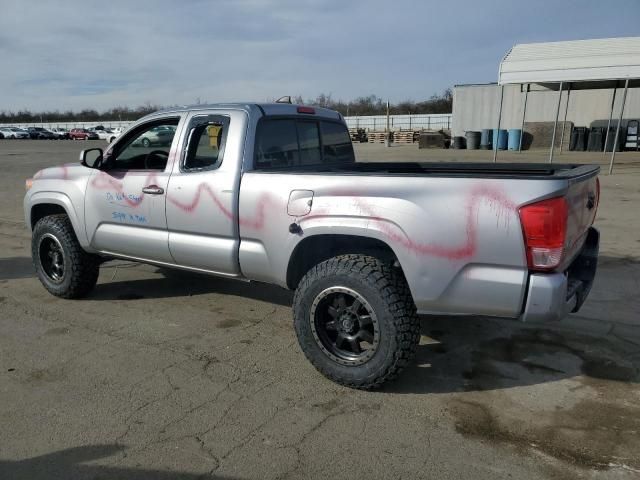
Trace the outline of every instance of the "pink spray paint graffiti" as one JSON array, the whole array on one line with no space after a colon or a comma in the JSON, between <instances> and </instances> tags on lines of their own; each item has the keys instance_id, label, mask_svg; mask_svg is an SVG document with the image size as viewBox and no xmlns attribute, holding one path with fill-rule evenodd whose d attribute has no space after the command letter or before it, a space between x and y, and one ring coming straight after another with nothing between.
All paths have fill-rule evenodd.
<instances>
[{"instance_id":1,"label":"pink spray paint graffiti","mask_svg":"<svg viewBox=\"0 0 640 480\"><path fill-rule=\"evenodd\" d=\"M62 166L44 169L37 172L33 177L34 180L38 179L55 180L66 180L69 178L68 165L62 165Z\"/></svg>"},{"instance_id":2,"label":"pink spray paint graffiti","mask_svg":"<svg viewBox=\"0 0 640 480\"><path fill-rule=\"evenodd\" d=\"M265 224L266 210L268 206L274 206L277 204L268 193L263 193L257 203L255 215L250 218L239 217L229 210L213 191L205 182L198 185L194 198L189 202L182 202L168 195L167 200L183 211L189 213L193 212L200 204L203 193L208 195L216 206L225 217L232 221L237 221L240 226L258 230L263 229Z\"/></svg>"},{"instance_id":3,"label":"pink spray paint graffiti","mask_svg":"<svg viewBox=\"0 0 640 480\"><path fill-rule=\"evenodd\" d=\"M385 218L378 215L375 210L375 206L363 200L365 197L356 192L342 191L334 191L329 194L353 197L355 205L359 208L368 220L375 222L376 227L393 243L416 254L433 256L450 260L458 260L467 259L474 256L477 250L477 213L483 202L487 202L492 209L497 212L496 218L503 217L508 220L508 216L517 210L517 205L513 202L497 187L486 185L477 185L471 189L465 203L465 224L464 228L466 239L461 245L453 246L418 242L404 234ZM307 218L326 216L331 215L329 211L316 210Z\"/></svg>"},{"instance_id":4,"label":"pink spray paint graffiti","mask_svg":"<svg viewBox=\"0 0 640 480\"><path fill-rule=\"evenodd\" d=\"M203 196L208 196L219 211L231 221L237 221L240 226L257 230L260 230L264 228L267 211L268 207L275 207L277 203L268 193L263 193L257 203L255 215L252 217L240 217L234 214L220 199L208 184L203 182L198 185L192 199L185 202L167 193L167 201L181 210L186 213L191 213L195 211L201 203ZM125 193L122 182L105 173L102 172L91 181L93 187L99 190L112 190L121 195L121 199L130 207L134 208L140 205L144 199L144 193L139 196L133 198ZM148 185L154 184L157 180L157 173L149 174L144 183Z\"/></svg>"},{"instance_id":5,"label":"pink spray paint graffiti","mask_svg":"<svg viewBox=\"0 0 640 480\"><path fill-rule=\"evenodd\" d=\"M420 242L407 236L398 228L377 213L375 205L365 200L366 196L358 192L335 190L327 192L328 196L352 197L355 205L370 222L374 222L377 229L383 233L391 243L419 255L428 255L453 261L467 259L474 256L477 250L478 236L477 217L480 207L486 202L495 213L498 220L502 217L508 220L509 216L517 211L518 205L511 201L501 189L492 185L479 184L472 188L466 198L465 209L464 241L457 246ZM241 217L230 210L220 199L208 184L203 182L198 185L192 199L186 201L167 195L167 201L184 212L191 213L197 209L205 197L209 198L218 210L231 221L237 221L241 227L260 231L265 227L267 215L281 206L286 216L286 202L278 202L271 194L263 193L256 204L255 211L252 217ZM91 183L94 188L102 190L112 190L123 195L123 199L132 209L138 206L144 201L144 194L134 198L125 194L122 182L105 173L100 172ZM328 209L316 208L308 215L303 217L305 222L320 217L328 217L335 213ZM146 184L153 184L157 179L156 173L150 173L146 179Z\"/></svg>"}]
</instances>

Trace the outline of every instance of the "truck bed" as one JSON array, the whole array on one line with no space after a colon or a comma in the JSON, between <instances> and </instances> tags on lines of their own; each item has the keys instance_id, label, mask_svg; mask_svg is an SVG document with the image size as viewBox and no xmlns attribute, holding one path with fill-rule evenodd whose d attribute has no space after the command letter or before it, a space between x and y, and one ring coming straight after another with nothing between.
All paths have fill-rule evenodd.
<instances>
[{"instance_id":1,"label":"truck bed","mask_svg":"<svg viewBox=\"0 0 640 480\"><path fill-rule=\"evenodd\" d=\"M599 166L595 165L573 164L512 163L435 162L358 162L345 164L300 166L296 167L286 167L281 170L274 168L268 170L278 174L283 171L304 173L339 174L405 176L403 175L442 177L473 178L543 179L565 179L596 175L599 171Z\"/></svg>"}]
</instances>

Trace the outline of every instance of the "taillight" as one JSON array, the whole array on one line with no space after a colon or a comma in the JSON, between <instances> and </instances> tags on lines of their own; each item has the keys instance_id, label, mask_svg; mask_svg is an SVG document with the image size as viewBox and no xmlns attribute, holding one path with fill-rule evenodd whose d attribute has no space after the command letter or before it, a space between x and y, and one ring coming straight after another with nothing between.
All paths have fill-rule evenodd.
<instances>
[{"instance_id":1,"label":"taillight","mask_svg":"<svg viewBox=\"0 0 640 480\"><path fill-rule=\"evenodd\" d=\"M315 109L312 107L302 106L298 106L297 108L297 112L299 113L310 114L315 114Z\"/></svg>"},{"instance_id":2,"label":"taillight","mask_svg":"<svg viewBox=\"0 0 640 480\"><path fill-rule=\"evenodd\" d=\"M558 197L527 205L519 209L519 213L524 235L528 266L531 270L550 270L558 266L561 262L563 257L567 226L568 207L564 197Z\"/></svg>"}]
</instances>

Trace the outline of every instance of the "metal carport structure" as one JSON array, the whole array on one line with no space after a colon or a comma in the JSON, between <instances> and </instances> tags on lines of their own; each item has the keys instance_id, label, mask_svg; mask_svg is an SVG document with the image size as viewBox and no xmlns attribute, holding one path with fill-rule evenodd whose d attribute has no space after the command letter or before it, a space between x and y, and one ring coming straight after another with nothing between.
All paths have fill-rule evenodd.
<instances>
[{"instance_id":1,"label":"metal carport structure","mask_svg":"<svg viewBox=\"0 0 640 480\"><path fill-rule=\"evenodd\" d=\"M499 66L498 83L501 87L498 117L498 128L500 130L504 85L517 84L528 86L524 89L521 142L524 135L524 125L529 84L558 84L558 101L554 123L549 158L552 163L563 88L568 85L565 118L569 103L569 95L572 88L612 88L605 82L614 83L611 107L604 145L604 151L606 152L610 126L613 114L615 97L619 82L624 81L623 95L608 172L612 172L628 88L631 80L640 79L640 37L597 39L524 44L518 44L511 48L503 58ZM494 143L494 162L497 158L497 142ZM565 133L563 127L562 138Z\"/></svg>"}]
</instances>

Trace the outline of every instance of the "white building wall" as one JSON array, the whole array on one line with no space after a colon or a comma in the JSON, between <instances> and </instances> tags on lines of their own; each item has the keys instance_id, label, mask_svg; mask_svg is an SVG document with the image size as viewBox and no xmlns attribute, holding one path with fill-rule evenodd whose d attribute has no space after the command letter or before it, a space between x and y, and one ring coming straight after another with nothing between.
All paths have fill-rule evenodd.
<instances>
[{"instance_id":1,"label":"white building wall","mask_svg":"<svg viewBox=\"0 0 640 480\"><path fill-rule=\"evenodd\" d=\"M453 94L453 107L452 130L454 136L464 136L465 131L489 128L497 128L498 113L500 94L500 87L494 83L490 85L473 85L455 86ZM569 93L569 107L567 113L567 121L573 122L575 126L592 126L593 122L600 121L606 122L609 118L613 89L600 89L596 90L574 90ZM532 85L528 97L526 111L526 122L551 122L555 120L558 98L558 91L550 90L538 85ZM524 88L519 85L505 85L503 107L500 128L521 128ZM629 88L625 105L624 119L640 119L640 88ZM618 88L614 108L614 121L619 117L623 88ZM559 121L563 121L567 100L567 90L562 92Z\"/></svg>"}]
</instances>

